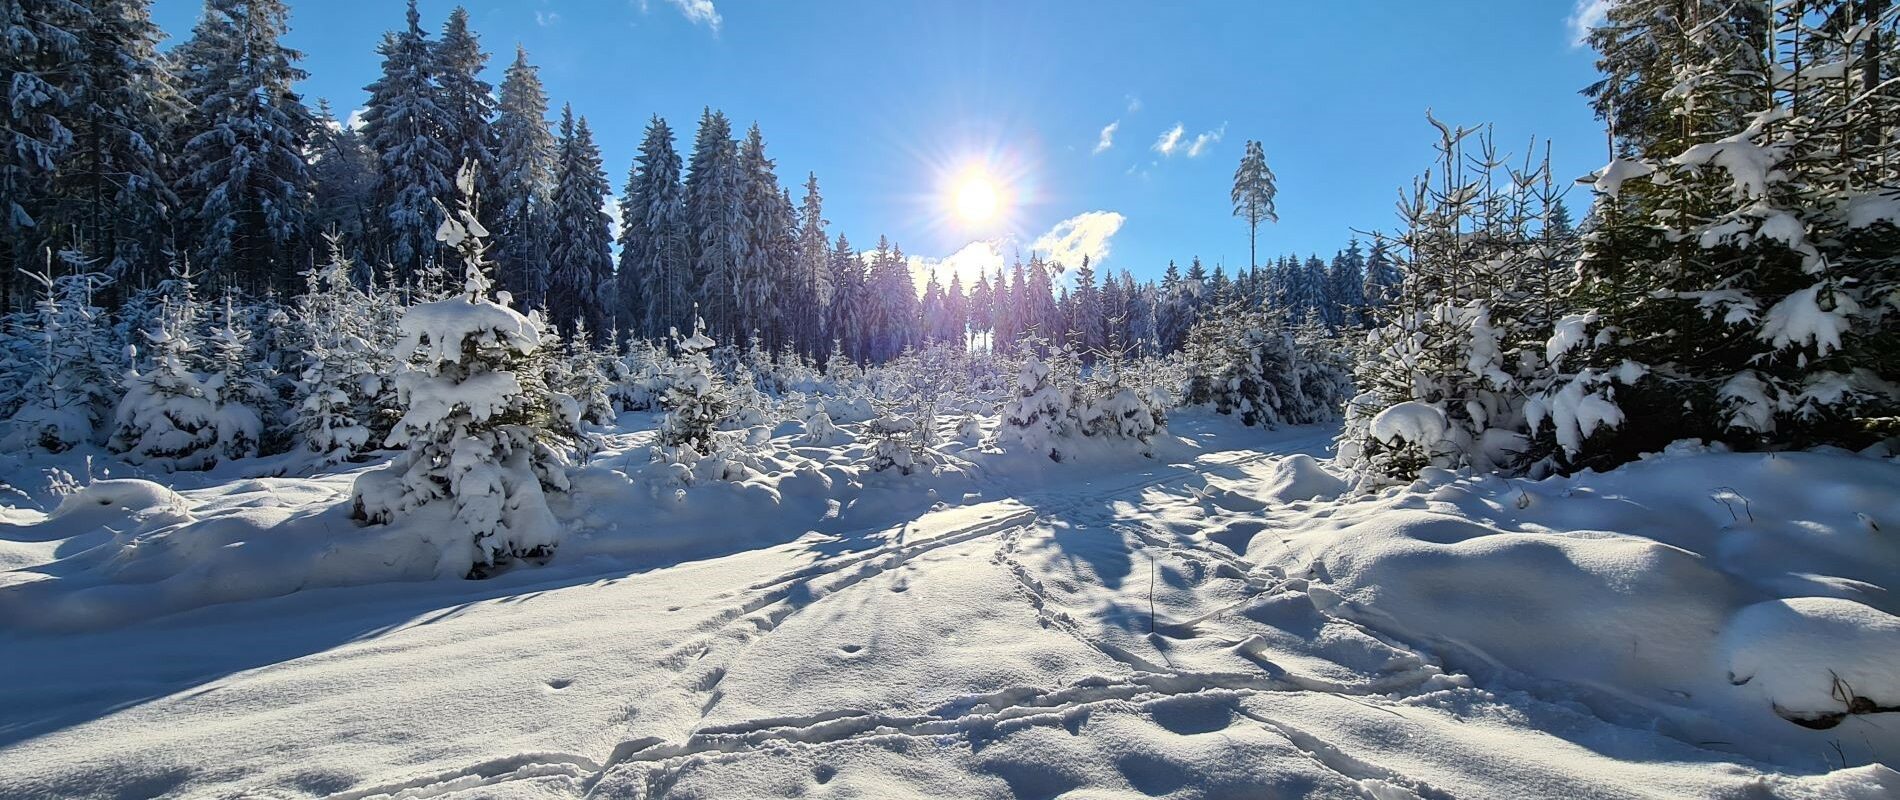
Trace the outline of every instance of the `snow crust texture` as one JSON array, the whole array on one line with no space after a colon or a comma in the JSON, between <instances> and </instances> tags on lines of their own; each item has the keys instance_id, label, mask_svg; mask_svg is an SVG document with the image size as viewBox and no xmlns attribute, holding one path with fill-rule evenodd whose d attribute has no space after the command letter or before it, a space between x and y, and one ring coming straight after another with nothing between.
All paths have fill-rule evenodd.
<instances>
[{"instance_id":1,"label":"snow crust texture","mask_svg":"<svg viewBox=\"0 0 1900 800\"><path fill-rule=\"evenodd\" d=\"M1428 471L1415 483L1358 495L1324 456L1333 428L1250 429L1211 412L1179 412L1151 450L1079 451L1069 460L946 444L942 469L871 471L865 424L815 408L808 421L759 430L753 454L691 464L653 458L655 414L623 413L594 460L547 502L565 533L559 559L472 582L438 574L441 503L386 525L356 526L347 518L351 484L376 462L300 479L240 476L232 467L172 481L100 480L78 487L48 469L85 473L76 456L0 456L0 468L26 498L0 521L0 797L549 798L1762 798L1855 800L1896 796L1895 664L1900 464L1850 453L1732 454L1687 447L1612 472L1536 482Z\"/></svg>"}]
</instances>

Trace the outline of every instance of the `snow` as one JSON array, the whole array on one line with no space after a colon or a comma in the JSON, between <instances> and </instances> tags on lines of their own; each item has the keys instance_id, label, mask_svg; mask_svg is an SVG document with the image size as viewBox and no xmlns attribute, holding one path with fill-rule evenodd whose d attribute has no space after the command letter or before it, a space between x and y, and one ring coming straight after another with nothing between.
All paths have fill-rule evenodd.
<instances>
[{"instance_id":1,"label":"snow","mask_svg":"<svg viewBox=\"0 0 1900 800\"><path fill-rule=\"evenodd\" d=\"M1374 416L1370 424L1370 433L1374 439L1385 442L1403 442L1428 447L1443 440L1448 430L1448 424L1444 412L1436 406L1420 401L1407 401L1387 407Z\"/></svg>"},{"instance_id":2,"label":"snow","mask_svg":"<svg viewBox=\"0 0 1900 800\"><path fill-rule=\"evenodd\" d=\"M349 520L351 485L385 469L380 461L299 477L269 477L275 462L242 458L196 474L146 474L95 453L0 455L0 475L22 492L0 520L0 717L0 793L27 796L466 798L691 797L1661 797L1868 798L1893 796L1900 739L1885 712L1846 714L1826 731L1795 724L1775 709L1826 714L1830 669L1874 705L1890 705L1900 555L1887 539L1900 521L1900 463L1838 452L1745 454L1687 445L1612 472L1527 482L1429 469L1414 484L1358 494L1327 458L1330 425L1260 430L1208 410L1175 411L1147 455L1112 440L1078 439L1064 461L943 433L997 417L958 409L942 418L937 469L872 471L876 435L862 422L838 422L825 443L796 421L754 434L744 449L685 464L656 457L658 413L626 412L604 430L604 448L544 502L562 542L554 559L469 582L437 562L469 541L451 503L429 503L388 526ZM1379 426L1429 434L1431 415L1412 410Z\"/></svg>"},{"instance_id":3,"label":"snow","mask_svg":"<svg viewBox=\"0 0 1900 800\"><path fill-rule=\"evenodd\" d=\"M1723 631L1719 645L1731 684L1750 686L1782 716L1832 728L1845 713L1866 713L1858 707L1900 709L1900 618L1852 600L1833 597L1800 597L1760 602L1738 611Z\"/></svg>"},{"instance_id":4,"label":"snow","mask_svg":"<svg viewBox=\"0 0 1900 800\"><path fill-rule=\"evenodd\" d=\"M1618 196L1624 182L1653 174L1656 170L1653 166L1634 160L1617 158L1593 174L1592 180L1595 190L1613 199Z\"/></svg>"},{"instance_id":5,"label":"snow","mask_svg":"<svg viewBox=\"0 0 1900 800\"><path fill-rule=\"evenodd\" d=\"M1771 307L1764 317L1758 337L1778 348L1813 346L1819 356L1841 348L1841 336L1851 328L1849 317L1860 309L1847 295L1830 292L1833 309L1823 310L1820 304L1820 293L1831 288L1824 282L1791 293Z\"/></svg>"}]
</instances>

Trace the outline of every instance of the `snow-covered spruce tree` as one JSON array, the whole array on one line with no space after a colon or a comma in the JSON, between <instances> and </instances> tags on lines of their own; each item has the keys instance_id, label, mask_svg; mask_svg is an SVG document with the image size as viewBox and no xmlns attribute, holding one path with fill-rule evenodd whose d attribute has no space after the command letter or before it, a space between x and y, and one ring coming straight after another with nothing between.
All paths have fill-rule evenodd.
<instances>
[{"instance_id":1,"label":"snow-covered spruce tree","mask_svg":"<svg viewBox=\"0 0 1900 800\"><path fill-rule=\"evenodd\" d=\"M309 229L321 231L326 238L332 234L338 237L337 245L351 252L362 253L370 247L370 233L375 223L374 194L378 168L376 156L367 146L360 132L334 117L327 101L320 101L310 144L310 172L313 184L312 211L309 220ZM367 260L356 263L358 271L350 276L359 286L368 287L375 281Z\"/></svg>"},{"instance_id":2,"label":"snow-covered spruce tree","mask_svg":"<svg viewBox=\"0 0 1900 800\"><path fill-rule=\"evenodd\" d=\"M650 411L662 408L667 378L671 371L671 365L663 345L646 339L627 339L616 359L611 394L618 408L627 411Z\"/></svg>"},{"instance_id":3,"label":"snow-covered spruce tree","mask_svg":"<svg viewBox=\"0 0 1900 800\"><path fill-rule=\"evenodd\" d=\"M497 242L494 257L500 285L523 308L540 308L546 295L548 268L547 255L551 237L548 208L553 192L554 140L546 118L549 103L535 67L528 63L525 50L518 46L514 62L507 68L498 92L498 111L493 125L497 171L491 203L497 213L495 229Z\"/></svg>"},{"instance_id":4,"label":"snow-covered spruce tree","mask_svg":"<svg viewBox=\"0 0 1900 800\"><path fill-rule=\"evenodd\" d=\"M189 275L175 275L156 288L163 302L154 327L141 332L146 346L139 367L129 371L124 380L125 390L115 413L115 429L108 447L129 462L167 471L205 469L217 463L221 435L219 410L196 367L201 360L198 326L200 312Z\"/></svg>"},{"instance_id":5,"label":"snow-covered spruce tree","mask_svg":"<svg viewBox=\"0 0 1900 800\"><path fill-rule=\"evenodd\" d=\"M601 157L585 117L576 120L570 107L564 107L557 147L555 192L552 203L554 241L550 250L550 276L547 311L551 320L565 332L572 331L580 321L597 331L613 325L612 303L615 297L611 248L610 221L602 206L611 189L602 170Z\"/></svg>"},{"instance_id":6,"label":"snow-covered spruce tree","mask_svg":"<svg viewBox=\"0 0 1900 800\"><path fill-rule=\"evenodd\" d=\"M42 295L36 302L22 343L20 364L10 372L20 400L8 416L10 427L0 445L10 450L37 447L54 453L96 440L118 397L118 379L108 371L112 358L104 349L109 339L102 310L93 305L93 296L109 279L96 272L78 272L54 278L43 272L25 276L42 287Z\"/></svg>"},{"instance_id":7,"label":"snow-covered spruce tree","mask_svg":"<svg viewBox=\"0 0 1900 800\"><path fill-rule=\"evenodd\" d=\"M1022 362L1011 397L1003 406L1000 423L995 433L996 441L1006 450L1013 449L1044 454L1058 463L1064 459L1069 440L1080 434L1080 422L1074 405L1075 395L1074 377L1077 371L1069 368L1067 353L1058 347L1052 352L1053 364L1035 354L1042 342L1032 337L1022 341Z\"/></svg>"},{"instance_id":8,"label":"snow-covered spruce tree","mask_svg":"<svg viewBox=\"0 0 1900 800\"><path fill-rule=\"evenodd\" d=\"M1140 444L1144 454L1150 454L1151 440L1166 431L1166 411L1149 387L1139 386L1127 357L1127 350L1117 333L1098 357L1085 389L1086 402L1080 413L1081 430L1085 435L1098 438L1131 440Z\"/></svg>"},{"instance_id":9,"label":"snow-covered spruce tree","mask_svg":"<svg viewBox=\"0 0 1900 800\"><path fill-rule=\"evenodd\" d=\"M797 346L801 353L816 358L822 357L826 343L825 310L833 294L830 276L830 244L826 230L827 221L823 216L823 201L815 173L808 173L804 197L799 209L797 251L797 280L802 286L802 296L810 303L809 307L795 310Z\"/></svg>"},{"instance_id":10,"label":"snow-covered spruce tree","mask_svg":"<svg viewBox=\"0 0 1900 800\"><path fill-rule=\"evenodd\" d=\"M442 219L438 205L452 198L451 176L457 166L443 138L449 134L449 118L436 82L438 70L436 51L422 27L415 1L409 0L404 29L386 33L377 51L383 56L380 77L366 88L370 95L364 109L363 135L370 149L376 153L381 168L375 194L382 245L395 267L398 282L409 283L437 258L438 244L434 236Z\"/></svg>"},{"instance_id":11,"label":"snow-covered spruce tree","mask_svg":"<svg viewBox=\"0 0 1900 800\"><path fill-rule=\"evenodd\" d=\"M697 317L702 315L714 337L732 342L749 333L737 325L737 275L744 248L742 209L744 172L728 118L708 108L702 116L690 158L691 168L683 184L683 208L688 258L696 285Z\"/></svg>"},{"instance_id":12,"label":"snow-covered spruce tree","mask_svg":"<svg viewBox=\"0 0 1900 800\"><path fill-rule=\"evenodd\" d=\"M217 447L222 460L254 457L261 454L266 434L267 421L272 421L274 401L268 385L271 377L266 367L252 355L252 332L244 323L232 296L228 291L222 312L209 330L204 343L206 373L202 382L206 397L218 408Z\"/></svg>"},{"instance_id":13,"label":"snow-covered spruce tree","mask_svg":"<svg viewBox=\"0 0 1900 800\"><path fill-rule=\"evenodd\" d=\"M82 111L82 96L70 82L71 66L83 58L86 47L81 34L90 21L90 7L68 0L10 0L0 6L0 93L0 179L0 231L6 232L4 247L0 247L0 309L17 309L15 292L32 290L20 284L22 270L39 269L45 248L55 245L40 225L53 191L58 166L70 156Z\"/></svg>"},{"instance_id":14,"label":"snow-covered spruce tree","mask_svg":"<svg viewBox=\"0 0 1900 800\"><path fill-rule=\"evenodd\" d=\"M1596 88L1601 113L1613 112L1618 157L1595 175L1596 205L1571 309L1588 325L1568 357L1580 374L1636 376L1617 400L1629 422L1610 436L1565 443L1567 462L1606 467L1686 436L1751 448L1834 443L1857 447L1884 436L1883 425L1900 410L1900 333L1894 312L1900 276L1893 254L1900 245L1900 148L1889 131L1900 104L1892 44L1900 21L1880 4L1829 0L1774 5L1694 3L1671 6L1628 0L1612 5L1608 24L1592 35L1606 79Z\"/></svg>"},{"instance_id":15,"label":"snow-covered spruce tree","mask_svg":"<svg viewBox=\"0 0 1900 800\"><path fill-rule=\"evenodd\" d=\"M287 31L289 10L281 0L208 0L191 39L168 53L180 82L187 115L181 127L177 188L181 208L188 210L185 235L192 262L213 286L234 285L253 294L291 285L307 224L311 186L306 155L313 118L292 86L308 75L294 64L303 56L280 42Z\"/></svg>"},{"instance_id":16,"label":"snow-covered spruce tree","mask_svg":"<svg viewBox=\"0 0 1900 800\"><path fill-rule=\"evenodd\" d=\"M611 425L615 417L614 405L610 397L611 382L609 376L608 357L595 347L591 331L582 323L577 323L575 334L563 340L561 351L553 360L566 362L566 382L553 385L556 390L569 396L577 403L581 421L596 425Z\"/></svg>"},{"instance_id":17,"label":"snow-covered spruce tree","mask_svg":"<svg viewBox=\"0 0 1900 800\"><path fill-rule=\"evenodd\" d=\"M1316 410L1305 408L1300 399L1298 366L1291 333L1282 313L1259 308L1245 309L1235 302L1214 309L1190 330L1184 358L1188 367L1188 378L1183 389L1183 402L1192 405L1210 405L1219 413L1237 415L1244 425L1273 428L1283 424L1305 424L1325 417Z\"/></svg>"},{"instance_id":18,"label":"snow-covered spruce tree","mask_svg":"<svg viewBox=\"0 0 1900 800\"><path fill-rule=\"evenodd\" d=\"M437 570L481 579L514 559L542 560L552 557L561 533L544 494L568 490L566 453L574 437L532 360L542 344L537 323L491 297L483 228L477 218L473 169L464 169L457 180L465 198L453 213L445 214L437 240L456 251L466 268L462 295L412 306L404 313L396 352L404 363L396 378L402 415L385 444L406 448L388 467L361 475L353 490L354 516L369 523L387 523L429 503L448 502L453 523Z\"/></svg>"},{"instance_id":19,"label":"snow-covered spruce tree","mask_svg":"<svg viewBox=\"0 0 1900 800\"><path fill-rule=\"evenodd\" d=\"M163 34L151 20L147 0L96 0L82 5L90 12L78 32L85 52L83 58L45 76L64 77L78 103L71 156L62 160L51 191L57 202L39 224L39 232L65 242L82 243L104 273L114 279L113 287L146 287L163 276L161 249L166 248L178 199L170 187L171 172L165 138L178 99L155 46Z\"/></svg>"},{"instance_id":20,"label":"snow-covered spruce tree","mask_svg":"<svg viewBox=\"0 0 1900 800\"><path fill-rule=\"evenodd\" d=\"M618 277L621 294L621 323L630 335L649 340L660 340L669 330L690 324L687 318L695 289L688 253L681 180L681 160L674 146L673 135L666 122L657 115L650 120L622 197L621 250Z\"/></svg>"},{"instance_id":21,"label":"snow-covered spruce tree","mask_svg":"<svg viewBox=\"0 0 1900 800\"><path fill-rule=\"evenodd\" d=\"M657 432L657 440L675 462L688 463L717 450L716 430L732 405L726 388L718 378L708 353L717 345L706 335L704 322L696 316L691 336L680 336L675 332L677 356L664 397L665 416Z\"/></svg>"},{"instance_id":22,"label":"snow-covered spruce tree","mask_svg":"<svg viewBox=\"0 0 1900 800\"><path fill-rule=\"evenodd\" d=\"M378 371L367 312L372 302L353 282L354 264L343 253L340 235L326 234L330 258L306 273L306 289L296 302L294 318L301 335L305 362L298 381L298 400L293 426L298 443L322 463L332 464L356 459L369 450L386 378Z\"/></svg>"},{"instance_id":23,"label":"snow-covered spruce tree","mask_svg":"<svg viewBox=\"0 0 1900 800\"><path fill-rule=\"evenodd\" d=\"M432 71L437 89L437 103L443 114L442 141L451 165L473 164L481 185L476 188L482 197L494 197L494 182L498 174L495 151L496 139L491 123L496 111L495 87L479 76L490 58L482 49L479 37L469 26L469 12L458 5L450 13L432 53L434 64ZM493 206L482 209L484 225L495 228L498 217ZM460 264L450 264L450 272L460 272Z\"/></svg>"},{"instance_id":24,"label":"snow-covered spruce tree","mask_svg":"<svg viewBox=\"0 0 1900 800\"><path fill-rule=\"evenodd\" d=\"M774 162L767 156L761 129L755 124L750 127L740 150L740 218L742 247L735 276L737 329L757 338L766 350L776 349L784 339L786 317L778 302L782 293L787 300L798 300L804 284L789 284L796 253L793 232L795 222L791 203L784 199L776 177Z\"/></svg>"}]
</instances>

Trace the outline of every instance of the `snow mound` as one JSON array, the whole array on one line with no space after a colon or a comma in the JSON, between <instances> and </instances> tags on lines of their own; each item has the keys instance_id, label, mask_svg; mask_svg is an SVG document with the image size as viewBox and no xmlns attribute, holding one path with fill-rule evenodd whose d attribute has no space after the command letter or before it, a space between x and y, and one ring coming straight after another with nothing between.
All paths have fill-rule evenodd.
<instances>
[{"instance_id":1,"label":"snow mound","mask_svg":"<svg viewBox=\"0 0 1900 800\"><path fill-rule=\"evenodd\" d=\"M70 523L82 519L90 520L97 517L101 509L123 512L142 519L159 517L181 521L189 518L189 505L181 496L167 488L151 481L136 479L111 479L94 481L76 492L65 496L47 519Z\"/></svg>"},{"instance_id":2,"label":"snow mound","mask_svg":"<svg viewBox=\"0 0 1900 800\"><path fill-rule=\"evenodd\" d=\"M1900 709L1900 618L1853 601L1835 598L1804 597L1756 603L1737 612L1720 638L1721 653L1731 683L1748 686L1763 695L1784 718L1815 728L1833 728L1848 714Z\"/></svg>"},{"instance_id":3,"label":"snow mound","mask_svg":"<svg viewBox=\"0 0 1900 800\"><path fill-rule=\"evenodd\" d=\"M44 522L24 529L25 536L66 542L57 560L0 573L0 624L45 630L96 629L219 603L284 595L304 589L431 578L446 542L434 542L428 531L445 527L443 519L419 518L418 524L387 529L360 529L349 520L338 477L321 481L243 480L197 496L196 502L141 479L99 481L66 498Z\"/></svg>"},{"instance_id":4,"label":"snow mound","mask_svg":"<svg viewBox=\"0 0 1900 800\"><path fill-rule=\"evenodd\" d=\"M1582 702L1607 720L1652 726L1685 742L1711 741L1764 760L1809 759L1821 736L1869 742L1869 752L1894 752L1900 736L1883 711L1900 706L1900 595L1900 552L1887 533L1900 523L1900 462L1843 453L1727 453L1680 449L1607 472L1536 481L1442 474L1352 502L1307 509L1310 520L1284 520L1251 537L1248 560L1302 585L1318 608L1436 652L1450 667L1484 680ZM1805 728L1838 724L1824 735Z\"/></svg>"},{"instance_id":5,"label":"snow mound","mask_svg":"<svg viewBox=\"0 0 1900 800\"><path fill-rule=\"evenodd\" d=\"M1347 483L1341 478L1326 470L1318 460L1306 454L1295 454L1278 460L1273 464L1265 481L1265 495L1281 502L1335 498L1347 491Z\"/></svg>"}]
</instances>

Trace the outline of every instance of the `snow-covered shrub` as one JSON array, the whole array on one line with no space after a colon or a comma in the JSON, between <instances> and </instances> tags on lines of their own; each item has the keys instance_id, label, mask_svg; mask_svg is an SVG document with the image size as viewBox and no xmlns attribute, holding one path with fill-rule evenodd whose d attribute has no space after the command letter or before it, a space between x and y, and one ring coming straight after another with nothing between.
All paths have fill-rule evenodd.
<instances>
[{"instance_id":1,"label":"snow-covered shrub","mask_svg":"<svg viewBox=\"0 0 1900 800\"><path fill-rule=\"evenodd\" d=\"M802 419L805 430L805 440L815 445L824 445L833 443L840 436L840 431L820 402L813 400L807 403Z\"/></svg>"},{"instance_id":2,"label":"snow-covered shrub","mask_svg":"<svg viewBox=\"0 0 1900 800\"><path fill-rule=\"evenodd\" d=\"M1117 347L1111 345L1108 352L1101 355L1084 387L1085 400L1079 414L1082 433L1086 436L1110 439L1132 440L1139 443L1146 455L1152 439L1166 431L1166 410L1151 387L1136 385L1135 365L1131 365Z\"/></svg>"},{"instance_id":3,"label":"snow-covered shrub","mask_svg":"<svg viewBox=\"0 0 1900 800\"><path fill-rule=\"evenodd\" d=\"M115 412L115 429L108 447L131 463L150 466L166 471L204 469L216 464L222 451L219 444L241 439L241 429L256 429L256 417L252 413L223 414L214 392L208 391L204 376L193 368L203 360L197 330L199 311L189 276L180 275L161 283L160 292L165 298L155 329L142 332L147 346L139 367L130 370L125 379L125 392Z\"/></svg>"},{"instance_id":4,"label":"snow-covered shrub","mask_svg":"<svg viewBox=\"0 0 1900 800\"><path fill-rule=\"evenodd\" d=\"M1825 729L1839 725L1848 715L1900 711L1900 634L1900 618L1852 600L1827 597L1802 597L1757 603L1743 608L1731 620L1719 639L1719 653L1727 668L1730 684L1752 688L1781 716L1805 727Z\"/></svg>"},{"instance_id":5,"label":"snow-covered shrub","mask_svg":"<svg viewBox=\"0 0 1900 800\"><path fill-rule=\"evenodd\" d=\"M716 430L732 406L727 389L718 380L709 355L715 344L704 332L704 321L696 315L694 330L690 336L680 336L675 332L677 357L664 394L665 415L658 429L657 440L662 447L672 449L674 461L688 462L716 451Z\"/></svg>"},{"instance_id":6,"label":"snow-covered shrub","mask_svg":"<svg viewBox=\"0 0 1900 800\"><path fill-rule=\"evenodd\" d=\"M463 291L459 296L411 306L402 317L397 353L404 364L396 379L403 414L386 443L407 449L385 468L361 475L354 488L354 516L371 523L388 523L424 505L444 501L452 505L451 518L466 546L446 545L438 571L460 571L479 579L512 559L547 559L559 543L560 528L546 502L545 492L567 490L567 460L561 449L572 441L555 409L554 395L544 384L531 358L542 344L537 323L491 298L482 228L474 213L473 169L465 168L458 182L466 200L439 227L436 238L458 251L466 267Z\"/></svg>"},{"instance_id":7,"label":"snow-covered shrub","mask_svg":"<svg viewBox=\"0 0 1900 800\"><path fill-rule=\"evenodd\" d=\"M203 384L207 398L219 408L218 438L217 445L222 459L255 457L261 453L265 435L265 419L272 416L274 398L268 385L272 377L262 363L252 357L250 331L238 323L232 300L228 296L221 322L211 329L205 345L207 372Z\"/></svg>"},{"instance_id":8,"label":"snow-covered shrub","mask_svg":"<svg viewBox=\"0 0 1900 800\"><path fill-rule=\"evenodd\" d=\"M550 383L553 389L572 398L578 406L581 421L596 425L609 425L614 422L615 410L610 395L609 358L595 348L584 320L577 322L574 335L565 339L559 351L549 361L563 363L564 381L556 383L553 375L556 370L550 370Z\"/></svg>"},{"instance_id":9,"label":"snow-covered shrub","mask_svg":"<svg viewBox=\"0 0 1900 800\"><path fill-rule=\"evenodd\" d=\"M292 425L298 442L323 464L355 460L371 448L387 377L380 373L368 317L369 297L352 283L353 264L341 251L340 241L334 235L326 236L331 258L306 273L306 290L295 306L296 327L301 333L305 361L298 380L298 400Z\"/></svg>"},{"instance_id":10,"label":"snow-covered shrub","mask_svg":"<svg viewBox=\"0 0 1900 800\"><path fill-rule=\"evenodd\" d=\"M27 336L22 337L17 368L9 371L18 402L7 417L11 425L0 445L10 449L37 447L56 453L96 439L116 400L118 381L107 369L113 360L108 350L108 332L102 322L104 312L91 303L95 290L107 281L98 273L81 272L55 278L42 273L25 273L28 278L40 284L43 293L35 304Z\"/></svg>"},{"instance_id":11,"label":"snow-covered shrub","mask_svg":"<svg viewBox=\"0 0 1900 800\"><path fill-rule=\"evenodd\" d=\"M867 424L866 433L874 439L870 467L874 472L895 469L906 476L910 474L918 467L920 451L928 450L920 435L920 427L912 417L903 414L887 413Z\"/></svg>"},{"instance_id":12,"label":"snow-covered shrub","mask_svg":"<svg viewBox=\"0 0 1900 800\"><path fill-rule=\"evenodd\" d=\"M1074 370L1056 368L1066 366L1061 349L1054 352L1055 366L1026 349L1012 396L1003 406L1000 423L995 433L996 442L1007 450L1017 449L1046 455L1054 461L1063 461L1070 439L1080 434L1079 420L1074 405Z\"/></svg>"},{"instance_id":13,"label":"snow-covered shrub","mask_svg":"<svg viewBox=\"0 0 1900 800\"><path fill-rule=\"evenodd\" d=\"M619 409L629 411L649 411L661 408L670 369L664 348L646 340L635 340L627 343L610 362L611 378L610 396Z\"/></svg>"},{"instance_id":14,"label":"snow-covered shrub","mask_svg":"<svg viewBox=\"0 0 1900 800\"><path fill-rule=\"evenodd\" d=\"M1310 397L1302 386L1303 371L1292 331L1281 313L1266 308L1244 308L1231 303L1202 319L1190 330L1184 358L1189 372L1182 392L1184 404L1211 406L1221 414L1234 414L1247 426L1276 427L1283 424L1306 424L1336 416L1337 408L1319 403L1333 390L1318 391ZM1320 364L1311 371L1324 377L1326 369ZM1338 379L1325 377L1329 386Z\"/></svg>"}]
</instances>

